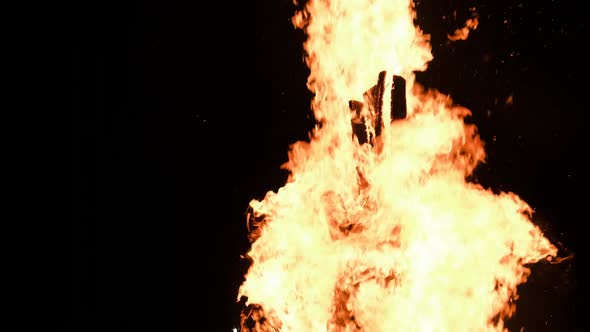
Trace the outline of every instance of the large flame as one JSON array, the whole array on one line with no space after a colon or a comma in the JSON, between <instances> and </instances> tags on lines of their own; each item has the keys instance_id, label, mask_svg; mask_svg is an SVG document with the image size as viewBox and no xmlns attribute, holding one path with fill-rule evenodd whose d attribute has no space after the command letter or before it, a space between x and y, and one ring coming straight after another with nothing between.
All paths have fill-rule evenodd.
<instances>
[{"instance_id":1,"label":"large flame","mask_svg":"<svg viewBox=\"0 0 590 332\"><path fill-rule=\"evenodd\" d=\"M485 151L474 126L465 124L464 118L470 111L453 104L450 98L435 91L423 91L415 82L413 72L425 70L432 57L428 38L414 25L415 13L410 0L311 0L293 19L295 25L308 33L305 45L310 73L308 85L315 95L312 106L320 125L311 133L310 142L299 142L291 146L287 168L291 174L285 186L250 204L255 218L261 223L252 235L253 242L248 255L253 261L238 296L247 296L249 303L259 305L265 317L265 323L251 330L272 331L504 331L504 320L514 312L518 285L526 281L529 271L526 265L556 256L557 250L531 221L532 209L514 193L497 194L465 179L485 157ZM390 122L387 115L379 145L361 144L352 137L348 100L362 98L362 93L374 84L378 73L384 70L406 78L408 115L405 120Z\"/></svg>"}]
</instances>

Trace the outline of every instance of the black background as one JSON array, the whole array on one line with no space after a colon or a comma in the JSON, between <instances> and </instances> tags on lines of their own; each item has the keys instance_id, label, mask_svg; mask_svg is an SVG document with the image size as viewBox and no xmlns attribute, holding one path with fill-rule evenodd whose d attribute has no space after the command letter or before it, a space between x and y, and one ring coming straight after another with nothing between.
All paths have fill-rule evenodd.
<instances>
[{"instance_id":1,"label":"black background","mask_svg":"<svg viewBox=\"0 0 590 332\"><path fill-rule=\"evenodd\" d=\"M59 331L131 331L153 329L164 331L230 331L237 323L239 307L233 303L247 266L239 257L248 250L244 213L249 201L283 185L287 175L278 168L286 160L289 143L305 139L315 122L309 108L311 96L305 85L308 72L302 60L304 34L294 29L290 21L295 6L288 0L204 3L196 1L85 2L74 7L71 45L72 73L72 221L56 271L55 296L59 314L54 316ZM517 314L508 324L513 331L589 331L590 324L584 314L588 256L585 252L586 211L583 207L588 127L586 120L588 63L585 47L587 28L582 8L564 0L514 1L432 1L417 2L418 25L431 35L434 59L426 72L418 74L418 82L451 95L455 102L473 110L472 118L487 145L488 162L476 171L475 180L495 190L514 191L536 209L534 220L558 246L564 256L574 253L574 259L557 265L543 264L534 267L530 281L521 288ZM449 43L445 35L462 23L472 5L479 14L479 27L464 41Z\"/></svg>"}]
</instances>

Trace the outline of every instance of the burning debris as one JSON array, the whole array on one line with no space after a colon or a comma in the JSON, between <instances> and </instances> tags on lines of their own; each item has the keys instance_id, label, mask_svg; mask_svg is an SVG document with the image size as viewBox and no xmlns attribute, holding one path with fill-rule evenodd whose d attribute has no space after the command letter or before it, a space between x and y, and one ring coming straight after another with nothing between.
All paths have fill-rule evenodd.
<instances>
[{"instance_id":1,"label":"burning debris","mask_svg":"<svg viewBox=\"0 0 590 332\"><path fill-rule=\"evenodd\" d=\"M251 248L247 255L252 263L238 294L244 301L241 317L241 331L385 331L390 329L420 331L505 331L504 320L514 313L518 285L525 282L530 272L528 265L556 256L558 250L531 221L532 209L514 193L497 193L465 180L486 157L475 127L463 121L470 111L452 103L450 98L435 91L424 91L415 81L413 73L424 69L432 58L427 37L415 26L412 3L405 0L363 2L358 0L312 1L293 20L297 26L306 30L308 38L305 44L310 75L308 85L315 94L313 105L315 117L324 124L313 131L309 142L298 142L291 146L287 167L291 176L282 188L250 203L247 218Z\"/></svg>"},{"instance_id":2,"label":"burning debris","mask_svg":"<svg viewBox=\"0 0 590 332\"><path fill-rule=\"evenodd\" d=\"M385 82L386 70L379 73L377 84L363 94L364 102L353 100L349 101L349 107L353 114L351 121L353 132L360 144L369 143L374 146L374 141L380 134L384 127L383 118L383 99L385 91ZM390 117L392 121L406 118L407 114L406 96L405 95L406 87L404 78L393 74L391 90ZM374 128L374 133L369 132L371 128ZM365 105L368 107L365 112Z\"/></svg>"},{"instance_id":3,"label":"burning debris","mask_svg":"<svg viewBox=\"0 0 590 332\"><path fill-rule=\"evenodd\" d=\"M250 304L243 308L241 315L240 324L240 331L251 332L276 332L280 331L281 323L269 313L265 313L264 309L260 305L254 304Z\"/></svg>"}]
</instances>

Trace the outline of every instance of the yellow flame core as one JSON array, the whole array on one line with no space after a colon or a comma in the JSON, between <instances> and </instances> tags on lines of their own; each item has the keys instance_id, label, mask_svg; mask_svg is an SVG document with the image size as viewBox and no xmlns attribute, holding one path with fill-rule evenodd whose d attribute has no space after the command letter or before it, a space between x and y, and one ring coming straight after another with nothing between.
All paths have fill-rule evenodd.
<instances>
[{"instance_id":1,"label":"yellow flame core","mask_svg":"<svg viewBox=\"0 0 590 332\"><path fill-rule=\"evenodd\" d=\"M409 0L312 0L292 19L297 27L304 28L308 36L305 46L310 74L307 86L315 93L313 109L322 126L315 129L309 143L299 142L292 146L287 167L291 173L288 183L277 192L269 192L263 200L253 200L250 205L256 214L266 216L261 232L248 253L253 263L238 293L264 308L273 331L504 331L504 319L513 313L517 286L526 281L529 271L526 265L556 255L558 251L531 221L531 208L514 193L496 194L464 179L486 156L475 127L463 123L470 110L452 104L450 98L435 91L424 91L415 83L413 72L424 70L432 58L428 39L414 24L415 13ZM404 76L407 82L408 118L385 126L381 136L383 148L377 153L369 144L361 145L352 138L348 100L362 98L362 93L374 84L378 72Z\"/></svg>"}]
</instances>

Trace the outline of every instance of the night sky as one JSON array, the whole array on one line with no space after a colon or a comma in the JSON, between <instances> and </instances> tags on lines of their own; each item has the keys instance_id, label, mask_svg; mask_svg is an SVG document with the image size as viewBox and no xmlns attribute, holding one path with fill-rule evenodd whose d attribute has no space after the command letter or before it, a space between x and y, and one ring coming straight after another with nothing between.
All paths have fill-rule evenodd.
<instances>
[{"instance_id":1,"label":"night sky","mask_svg":"<svg viewBox=\"0 0 590 332\"><path fill-rule=\"evenodd\" d=\"M278 167L286 161L289 144L306 139L315 122L310 109L311 93L306 89L307 69L303 62L303 32L294 29L290 20L295 8L289 0L262 0L248 3L220 2L204 5L197 1L171 2L142 1L112 4L92 0L78 5L72 33L72 221L62 258L64 275L55 286L62 314L55 316L58 331L142 331L148 328L163 331L229 331L238 324L239 307L233 303L247 266L239 257L247 252L245 213L248 202L282 186L288 175ZM477 170L473 180L493 190L515 192L536 210L533 220L560 249L562 256L573 254L575 258L555 265L535 265L529 282L520 288L516 315L508 325L514 331L590 331L590 320L585 315L588 285L588 262L583 180L587 175L585 157L588 150L588 99L587 21L583 10L568 0L496 1L433 0L417 2L418 25L431 36L434 59L426 72L416 74L419 83L450 95L456 103L468 107L486 145L487 163ZM472 6L478 12L479 24L466 41L448 42L446 35L463 23Z\"/></svg>"}]
</instances>

